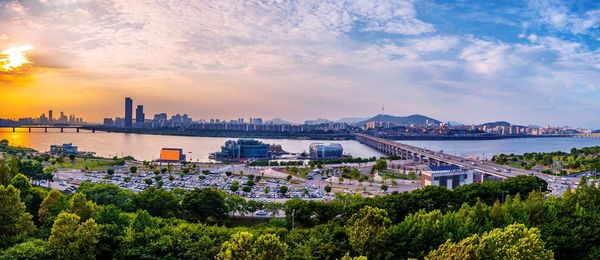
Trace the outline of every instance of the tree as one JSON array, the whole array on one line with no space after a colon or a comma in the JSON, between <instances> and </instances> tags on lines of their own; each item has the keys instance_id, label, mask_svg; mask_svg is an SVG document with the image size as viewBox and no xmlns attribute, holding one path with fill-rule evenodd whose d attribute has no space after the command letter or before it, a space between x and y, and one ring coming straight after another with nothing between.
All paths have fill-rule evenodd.
<instances>
[{"instance_id":1,"label":"tree","mask_svg":"<svg viewBox=\"0 0 600 260\"><path fill-rule=\"evenodd\" d=\"M82 221L88 220L88 219L92 217L93 210L95 205L91 202L87 201L86 197L82 192L78 192L74 194L74 195L70 200L68 204L68 212L76 215L80 217Z\"/></svg>"},{"instance_id":2,"label":"tree","mask_svg":"<svg viewBox=\"0 0 600 260\"><path fill-rule=\"evenodd\" d=\"M39 239L34 239L16 245L1 252L0 253L0 259L18 259L41 260L51 259L55 258L52 253L50 249L47 241Z\"/></svg>"},{"instance_id":3,"label":"tree","mask_svg":"<svg viewBox=\"0 0 600 260\"><path fill-rule=\"evenodd\" d=\"M165 217L173 217L178 215L179 209L179 205L180 199L172 192L167 191L163 189L157 189L154 187L149 187L143 191L136 194L133 199L133 204L137 209L142 210L147 210L152 216Z\"/></svg>"},{"instance_id":4,"label":"tree","mask_svg":"<svg viewBox=\"0 0 600 260\"><path fill-rule=\"evenodd\" d=\"M7 186L12 178L16 175L18 174L19 170L18 166L19 160L16 158L12 158L7 160L0 159L0 185L2 185Z\"/></svg>"},{"instance_id":5,"label":"tree","mask_svg":"<svg viewBox=\"0 0 600 260\"><path fill-rule=\"evenodd\" d=\"M94 220L90 219L80 224L80 217L74 214L64 212L61 213L53 224L51 234L48 240L50 247L60 259L95 259L95 247L98 242L99 232L98 227Z\"/></svg>"},{"instance_id":6,"label":"tree","mask_svg":"<svg viewBox=\"0 0 600 260\"><path fill-rule=\"evenodd\" d=\"M251 187L249 186L243 186L242 190L243 190L244 193L248 193L252 191Z\"/></svg>"},{"instance_id":7,"label":"tree","mask_svg":"<svg viewBox=\"0 0 600 260\"><path fill-rule=\"evenodd\" d=\"M130 168L130 172L133 174L137 173L138 167L136 166L131 166Z\"/></svg>"},{"instance_id":8,"label":"tree","mask_svg":"<svg viewBox=\"0 0 600 260\"><path fill-rule=\"evenodd\" d=\"M286 255L285 255L288 248L287 244L281 241L276 235L270 234L261 235L257 239L249 232L242 231L231 236L229 240L223 243L220 251L215 258L219 260L235 260L239 259L248 260L252 259L263 260L275 260L284 259Z\"/></svg>"},{"instance_id":9,"label":"tree","mask_svg":"<svg viewBox=\"0 0 600 260\"><path fill-rule=\"evenodd\" d=\"M192 221L198 221L205 222L209 220L213 222L222 222L226 217L228 212L224 194L220 191L210 188L205 189L195 189L186 193L181 203L185 214L186 218Z\"/></svg>"},{"instance_id":10,"label":"tree","mask_svg":"<svg viewBox=\"0 0 600 260\"><path fill-rule=\"evenodd\" d=\"M253 235L248 232L240 232L231 236L231 238L227 241L222 244L221 249L219 253L215 259L220 260L236 260L238 259L243 260L247 260L254 259L255 254L253 252Z\"/></svg>"},{"instance_id":11,"label":"tree","mask_svg":"<svg viewBox=\"0 0 600 260\"><path fill-rule=\"evenodd\" d=\"M254 243L254 246L256 255L256 259L262 259L269 260L274 259L272 260L284 259L288 248L287 244L281 241L276 235L272 234L265 234L258 237Z\"/></svg>"},{"instance_id":12,"label":"tree","mask_svg":"<svg viewBox=\"0 0 600 260\"><path fill-rule=\"evenodd\" d=\"M234 181L229 187L231 191L235 193L236 192L239 190L239 183L238 181Z\"/></svg>"},{"instance_id":13,"label":"tree","mask_svg":"<svg viewBox=\"0 0 600 260\"><path fill-rule=\"evenodd\" d=\"M499 228L485 233L481 235L476 234L464 239L457 243L454 243L449 241L442 245L436 250L432 251L427 258L430 259L525 259L554 259L553 252L545 248L545 244L541 237L539 230L536 228L528 228L522 224L512 224L503 229Z\"/></svg>"},{"instance_id":14,"label":"tree","mask_svg":"<svg viewBox=\"0 0 600 260\"><path fill-rule=\"evenodd\" d=\"M271 190L270 186L265 186L263 190L266 196L267 195L269 194Z\"/></svg>"},{"instance_id":15,"label":"tree","mask_svg":"<svg viewBox=\"0 0 600 260\"><path fill-rule=\"evenodd\" d=\"M114 169L110 168L108 169L107 170L107 174L110 176L114 175L115 171Z\"/></svg>"},{"instance_id":16,"label":"tree","mask_svg":"<svg viewBox=\"0 0 600 260\"><path fill-rule=\"evenodd\" d=\"M282 195L282 196L286 197L285 196L288 191L288 187L284 185L282 186L280 186L279 193L283 194Z\"/></svg>"},{"instance_id":17,"label":"tree","mask_svg":"<svg viewBox=\"0 0 600 260\"><path fill-rule=\"evenodd\" d=\"M388 186L388 185L383 184L382 186L381 184L381 188L383 191L387 191L389 187Z\"/></svg>"},{"instance_id":18,"label":"tree","mask_svg":"<svg viewBox=\"0 0 600 260\"><path fill-rule=\"evenodd\" d=\"M351 217L346 224L346 228L350 243L356 252L357 252L361 255L372 256L377 250L381 240L386 236L387 230L391 222L387 215L387 212L383 209L375 208L370 206L366 206Z\"/></svg>"},{"instance_id":19,"label":"tree","mask_svg":"<svg viewBox=\"0 0 600 260\"><path fill-rule=\"evenodd\" d=\"M21 194L30 190L32 187L28 179L25 175L19 173L11 179L10 184L11 185L16 188L20 190Z\"/></svg>"},{"instance_id":20,"label":"tree","mask_svg":"<svg viewBox=\"0 0 600 260\"><path fill-rule=\"evenodd\" d=\"M289 175L286 177L287 181L291 181L292 179L292 175Z\"/></svg>"},{"instance_id":21,"label":"tree","mask_svg":"<svg viewBox=\"0 0 600 260\"><path fill-rule=\"evenodd\" d=\"M59 209L60 211L60 206L61 200L63 196L61 192L57 190L53 189L48 194L41 204L38 212L38 216L40 223L45 223L48 218L52 215L54 214L58 214Z\"/></svg>"},{"instance_id":22,"label":"tree","mask_svg":"<svg viewBox=\"0 0 600 260\"><path fill-rule=\"evenodd\" d=\"M5 242L17 236L27 235L36 229L32 220L32 215L26 212L26 207L20 198L20 191L11 185L7 187L0 185L0 242L0 246Z\"/></svg>"},{"instance_id":23,"label":"tree","mask_svg":"<svg viewBox=\"0 0 600 260\"><path fill-rule=\"evenodd\" d=\"M330 193L332 189L331 186L328 185L324 187L324 191L328 193Z\"/></svg>"}]
</instances>

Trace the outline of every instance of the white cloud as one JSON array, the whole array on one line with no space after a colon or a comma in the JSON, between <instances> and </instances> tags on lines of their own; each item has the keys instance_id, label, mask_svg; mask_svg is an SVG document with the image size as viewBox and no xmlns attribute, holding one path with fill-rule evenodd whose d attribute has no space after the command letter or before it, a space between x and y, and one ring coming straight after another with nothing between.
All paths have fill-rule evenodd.
<instances>
[{"instance_id":1,"label":"white cloud","mask_svg":"<svg viewBox=\"0 0 600 260\"><path fill-rule=\"evenodd\" d=\"M532 10L537 14L537 18L542 22L550 26L555 30L572 33L573 34L587 34L592 32L592 30L600 26L600 9L590 10L586 11L585 13L579 14L572 12L566 6L559 2L544 0L534 0L529 3Z\"/></svg>"},{"instance_id":2,"label":"white cloud","mask_svg":"<svg viewBox=\"0 0 600 260\"><path fill-rule=\"evenodd\" d=\"M24 5L25 15L10 11L0 12L0 31L16 42L33 42L37 49L68 57L70 67L84 72L97 85L110 85L111 92L127 92L134 86L145 86L139 93L153 93L157 102L173 101L193 115L206 117L218 110L233 116L240 112L253 113L266 117L287 115L292 120L315 116L335 117L369 113L371 106L375 111L383 104L396 114L424 113L444 119L451 113L461 115L473 122L502 118L526 121L526 116L542 116L542 108L554 115L543 115L545 120L561 120L566 112L559 106L586 107L587 111L600 112L600 105L588 100L598 98L600 77L600 54L577 43L525 32L519 37L531 41L527 44L510 43L483 37L436 33L436 27L420 19L412 1L338 1L334 0L276 1L68 1ZM558 14L554 20L548 15L548 23L574 29L573 15L567 13L563 22ZM225 99L240 105L235 107L218 102ZM583 23L581 28L593 28L594 21ZM589 12L581 16L591 18L596 14Z\"/></svg>"}]
</instances>

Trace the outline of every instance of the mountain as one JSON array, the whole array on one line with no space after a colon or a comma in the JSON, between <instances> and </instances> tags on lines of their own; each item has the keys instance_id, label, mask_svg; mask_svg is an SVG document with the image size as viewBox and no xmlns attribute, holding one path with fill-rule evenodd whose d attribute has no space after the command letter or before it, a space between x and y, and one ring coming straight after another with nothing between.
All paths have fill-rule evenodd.
<instances>
[{"instance_id":1,"label":"mountain","mask_svg":"<svg viewBox=\"0 0 600 260\"><path fill-rule=\"evenodd\" d=\"M423 125L428 123L431 124L440 124L441 121L425 116L421 115L417 115L417 114L404 117L388 115L379 114L375 116L366 120L360 122L361 124L365 124L372 121L381 122L386 122L406 125L411 124L419 124Z\"/></svg>"},{"instance_id":2,"label":"mountain","mask_svg":"<svg viewBox=\"0 0 600 260\"><path fill-rule=\"evenodd\" d=\"M447 125L452 126L462 126L465 124L458 122L454 121L450 121L446 123Z\"/></svg>"},{"instance_id":3,"label":"mountain","mask_svg":"<svg viewBox=\"0 0 600 260\"><path fill-rule=\"evenodd\" d=\"M280 118L274 118L270 120L267 120L266 123L267 124L282 125L287 124L291 124L293 123L284 120Z\"/></svg>"},{"instance_id":4,"label":"mountain","mask_svg":"<svg viewBox=\"0 0 600 260\"><path fill-rule=\"evenodd\" d=\"M318 118L319 119L311 120L306 120L304 124L309 125L313 125L328 124L333 122L331 121L326 119Z\"/></svg>"},{"instance_id":5,"label":"mountain","mask_svg":"<svg viewBox=\"0 0 600 260\"><path fill-rule=\"evenodd\" d=\"M356 124L361 122L367 120L367 118L355 118L349 117L347 118L342 118L336 121L338 123Z\"/></svg>"},{"instance_id":6,"label":"mountain","mask_svg":"<svg viewBox=\"0 0 600 260\"><path fill-rule=\"evenodd\" d=\"M495 122L488 122L480 125L480 126L484 126L491 127L503 126L507 127L511 125L509 122L503 121L497 121Z\"/></svg>"}]
</instances>

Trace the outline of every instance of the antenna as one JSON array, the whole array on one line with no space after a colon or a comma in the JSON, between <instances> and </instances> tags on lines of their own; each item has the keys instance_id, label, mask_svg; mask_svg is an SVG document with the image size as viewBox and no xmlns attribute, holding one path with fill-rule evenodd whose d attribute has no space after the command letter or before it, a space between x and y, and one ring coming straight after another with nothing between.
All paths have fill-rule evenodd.
<instances>
[{"instance_id":1,"label":"antenna","mask_svg":"<svg viewBox=\"0 0 600 260\"><path fill-rule=\"evenodd\" d=\"M385 114L385 110L383 104L381 108L382 114L383 116Z\"/></svg>"}]
</instances>

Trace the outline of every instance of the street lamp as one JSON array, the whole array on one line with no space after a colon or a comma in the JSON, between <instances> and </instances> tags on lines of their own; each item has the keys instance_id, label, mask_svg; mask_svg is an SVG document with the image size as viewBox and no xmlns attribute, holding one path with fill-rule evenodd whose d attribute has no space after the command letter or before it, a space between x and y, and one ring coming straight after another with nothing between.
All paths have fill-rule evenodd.
<instances>
[{"instance_id":1,"label":"street lamp","mask_svg":"<svg viewBox=\"0 0 600 260\"><path fill-rule=\"evenodd\" d=\"M501 190L502 194L502 196L501 201L503 205L504 203L505 198L504 194L505 192L508 193L508 191Z\"/></svg>"}]
</instances>

